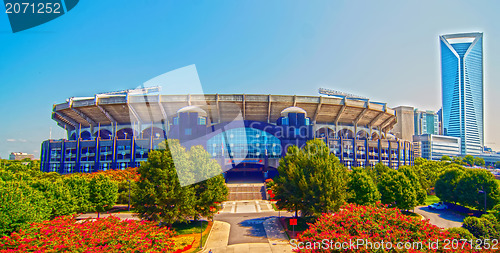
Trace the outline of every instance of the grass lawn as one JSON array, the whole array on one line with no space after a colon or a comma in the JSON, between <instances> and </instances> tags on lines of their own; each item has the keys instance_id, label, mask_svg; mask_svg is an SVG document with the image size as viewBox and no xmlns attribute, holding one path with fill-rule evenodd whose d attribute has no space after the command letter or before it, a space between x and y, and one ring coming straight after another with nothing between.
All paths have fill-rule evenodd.
<instances>
[{"instance_id":1,"label":"grass lawn","mask_svg":"<svg viewBox=\"0 0 500 253\"><path fill-rule=\"evenodd\" d=\"M273 203L271 204L275 212L276 211L284 211L284 212L288 210L282 209L281 210L279 209L278 208L275 203Z\"/></svg>"},{"instance_id":2,"label":"grass lawn","mask_svg":"<svg viewBox=\"0 0 500 253\"><path fill-rule=\"evenodd\" d=\"M435 203L440 202L440 200L437 196L433 195L427 195L426 201L425 201L427 206L428 205Z\"/></svg>"},{"instance_id":3,"label":"grass lawn","mask_svg":"<svg viewBox=\"0 0 500 253\"><path fill-rule=\"evenodd\" d=\"M196 234L200 234L200 223L201 222L197 221L196 222L192 221L193 222L185 223L175 223L171 226L176 232L177 235ZM205 231L208 225L208 221L203 221L202 224L202 230Z\"/></svg>"},{"instance_id":4,"label":"grass lawn","mask_svg":"<svg viewBox=\"0 0 500 253\"><path fill-rule=\"evenodd\" d=\"M403 214L413 217L418 218L416 219L421 220L423 217L419 214L412 212L410 212L402 211Z\"/></svg>"},{"instance_id":5,"label":"grass lawn","mask_svg":"<svg viewBox=\"0 0 500 253\"><path fill-rule=\"evenodd\" d=\"M209 233L205 233L205 235L204 233L202 238L203 242L203 246L205 247L206 243L206 241L208 238ZM202 250L202 249L199 248L199 245L193 245L194 250L191 252L195 253L193 252L198 252Z\"/></svg>"}]
</instances>

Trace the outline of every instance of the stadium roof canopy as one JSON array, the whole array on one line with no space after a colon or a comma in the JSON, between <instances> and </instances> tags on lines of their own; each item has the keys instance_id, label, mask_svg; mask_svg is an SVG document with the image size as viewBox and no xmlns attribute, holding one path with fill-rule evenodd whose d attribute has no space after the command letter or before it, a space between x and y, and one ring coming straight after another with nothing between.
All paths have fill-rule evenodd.
<instances>
[{"instance_id":1,"label":"stadium roof canopy","mask_svg":"<svg viewBox=\"0 0 500 253\"><path fill-rule=\"evenodd\" d=\"M390 130L396 122L395 111L387 107L385 103L372 102L367 99L352 98L345 96L301 96L285 95L231 94L180 95L152 95L146 94L138 95L123 93L119 94L98 94L93 97L71 98L64 103L54 105L52 117L62 127L72 128L117 124L131 124L137 122L148 123L165 121L169 122L177 115L177 111L186 106L195 106L199 107L208 113L208 117L212 123L232 121L238 113L243 119L257 121L273 123L280 117L283 110L290 107L298 107L304 110L313 123L351 125L355 125Z\"/></svg>"}]
</instances>

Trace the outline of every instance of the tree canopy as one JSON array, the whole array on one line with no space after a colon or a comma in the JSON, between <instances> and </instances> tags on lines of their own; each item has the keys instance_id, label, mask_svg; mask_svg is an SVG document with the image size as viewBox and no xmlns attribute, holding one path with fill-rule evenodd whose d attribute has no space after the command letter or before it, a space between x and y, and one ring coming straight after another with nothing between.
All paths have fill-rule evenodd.
<instances>
[{"instance_id":1,"label":"tree canopy","mask_svg":"<svg viewBox=\"0 0 500 253\"><path fill-rule=\"evenodd\" d=\"M349 191L350 195L347 202L354 203L361 205L366 205L373 204L380 200L380 194L376 186L373 181L372 177L369 176L365 169L361 168L353 168L351 173L349 174L350 178L348 184Z\"/></svg>"},{"instance_id":2,"label":"tree canopy","mask_svg":"<svg viewBox=\"0 0 500 253\"><path fill-rule=\"evenodd\" d=\"M331 154L327 146L322 140L316 139L307 142L305 146L301 149L295 146L290 146L285 157L280 160L278 171L279 175L275 180L275 184L273 191L277 200L277 206L292 211L301 211L302 216L315 215L326 212L337 211L347 198L347 190L348 174L347 170L340 162L338 158Z\"/></svg>"},{"instance_id":3,"label":"tree canopy","mask_svg":"<svg viewBox=\"0 0 500 253\"><path fill-rule=\"evenodd\" d=\"M176 140L171 140L162 144L162 149L150 152L148 159L138 170L140 174L140 179L137 183L133 201L133 204L141 217L150 220L160 221L170 225L176 222L185 222L192 218L197 218L201 216L210 217L220 208L216 203L227 200L228 191L222 175L220 165L214 160L210 156L202 146L193 146L189 152ZM181 182L188 185L182 186Z\"/></svg>"}]
</instances>

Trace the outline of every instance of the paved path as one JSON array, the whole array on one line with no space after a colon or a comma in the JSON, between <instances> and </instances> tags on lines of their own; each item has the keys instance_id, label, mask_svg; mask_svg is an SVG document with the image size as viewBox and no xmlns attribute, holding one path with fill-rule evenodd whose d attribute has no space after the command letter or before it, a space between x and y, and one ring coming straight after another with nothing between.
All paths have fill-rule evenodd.
<instances>
[{"instance_id":1,"label":"paved path","mask_svg":"<svg viewBox=\"0 0 500 253\"><path fill-rule=\"evenodd\" d=\"M292 252L290 244L282 226L278 221L278 213L282 216L292 216L292 214L287 212L275 212L268 201L257 200L251 201L233 201L225 202L223 210L214 217L215 221L211 234L207 240L204 253L211 249L213 253L223 252L221 253L231 252L244 253L248 252L269 253L285 253Z\"/></svg>"},{"instance_id":2,"label":"paved path","mask_svg":"<svg viewBox=\"0 0 500 253\"><path fill-rule=\"evenodd\" d=\"M123 219L140 220L140 218L135 215L137 214L133 213L112 213L110 214L102 213L98 216L101 218L104 218L109 216L112 215L117 217ZM87 213L77 216L78 219L94 218L97 218L97 213Z\"/></svg>"},{"instance_id":3,"label":"paved path","mask_svg":"<svg viewBox=\"0 0 500 253\"><path fill-rule=\"evenodd\" d=\"M265 240L259 243L246 243L230 244L229 241L231 227L229 223L221 221L215 221L211 233L208 238L203 252L209 252L210 249L214 253L249 253L253 252L264 253L291 253L292 249L290 245L282 227L278 222L276 217L266 219L262 223Z\"/></svg>"},{"instance_id":4,"label":"paved path","mask_svg":"<svg viewBox=\"0 0 500 253\"><path fill-rule=\"evenodd\" d=\"M464 216L457 214L449 210L432 210L425 206L420 206L415 208L415 212L423 216L425 218L430 220L428 221L432 224L445 229L453 227L461 227L463 222Z\"/></svg>"},{"instance_id":5,"label":"paved path","mask_svg":"<svg viewBox=\"0 0 500 253\"><path fill-rule=\"evenodd\" d=\"M270 203L271 202L260 200L250 200L246 201L229 201L224 203L224 206L220 213L245 213L266 212L274 212L274 211Z\"/></svg>"}]
</instances>

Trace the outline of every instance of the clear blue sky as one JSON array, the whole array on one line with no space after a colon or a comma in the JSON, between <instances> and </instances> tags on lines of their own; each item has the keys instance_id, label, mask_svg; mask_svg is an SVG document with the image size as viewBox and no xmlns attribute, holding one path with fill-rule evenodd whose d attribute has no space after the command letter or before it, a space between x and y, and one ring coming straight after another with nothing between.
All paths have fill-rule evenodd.
<instances>
[{"instance_id":1,"label":"clear blue sky","mask_svg":"<svg viewBox=\"0 0 500 253\"><path fill-rule=\"evenodd\" d=\"M0 156L4 158L12 151L30 152L39 157L40 143L49 137L50 126L54 138L64 137L63 132L50 118L52 105L73 96L91 96L95 93L133 88L162 73L195 63L205 93L247 93L316 95L319 86L361 95L376 101L387 102L389 106L410 105L422 109L439 110L441 103L439 45L438 36L442 34L464 32L483 32L485 59L485 128L486 144L500 150L499 116L500 102L500 28L499 1L376 1L279 1L257 0L171 1L155 0L133 1L106 0L102 1L81 1L73 10L59 18L32 29L12 34L4 7L0 8L0 110Z\"/></svg>"}]
</instances>

